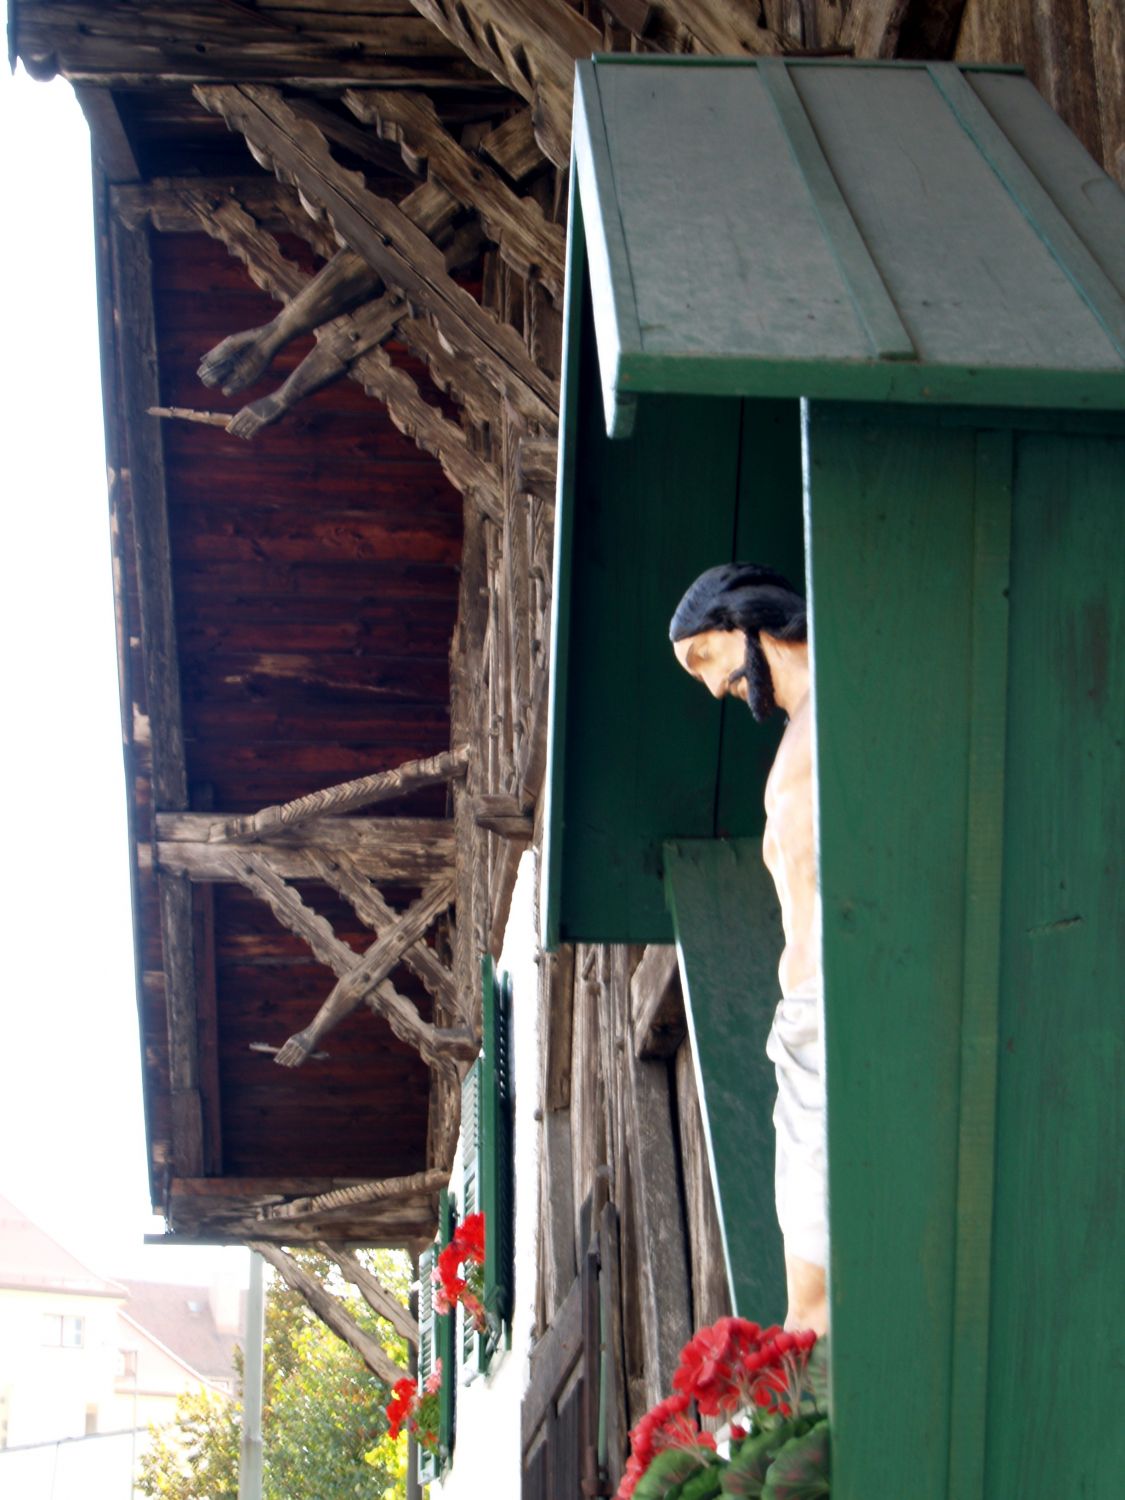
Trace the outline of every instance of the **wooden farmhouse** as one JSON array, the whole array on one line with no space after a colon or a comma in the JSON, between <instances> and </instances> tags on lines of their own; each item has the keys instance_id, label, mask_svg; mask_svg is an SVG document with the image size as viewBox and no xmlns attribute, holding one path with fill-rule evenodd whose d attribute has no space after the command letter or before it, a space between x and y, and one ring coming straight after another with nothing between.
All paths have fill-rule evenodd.
<instances>
[{"instance_id":1,"label":"wooden farmhouse","mask_svg":"<svg viewBox=\"0 0 1125 1500\"><path fill-rule=\"evenodd\" d=\"M930 689L864 668L856 611L892 581L877 630L916 649L951 630L957 652L932 687L948 694L955 749L886 736L871 763L895 783L897 813L872 867L889 926L835 896L864 884L863 803L821 801L824 840L833 1214L835 1495L911 1500L1114 1495L1124 1466L1110 1336L1123 1311L1109 1246L1121 1232L1120 822L1122 413L1125 408L1125 19L1096 0L454 0L10 0L10 52L34 77L70 80L91 123L109 486L151 1194L172 1242L254 1243L380 1374L399 1373L284 1248L321 1245L414 1342L423 1373L443 1357L443 1455L420 1474L445 1496L610 1497L622 1478L630 1426L665 1393L690 1333L729 1311L770 1321L784 1312L771 1183L770 1070L752 1037L777 965L773 892L752 848L773 741L677 679L666 620L699 567L747 555L811 582L831 767L854 771L865 724L887 725L880 680L917 716ZM892 1027L896 1081L868 1069L831 997L873 975L925 985L957 970L969 1021ZM970 316L924 312L932 236L903 251L910 131L918 182L940 184L968 289L985 261L996 287ZM427 1266L458 1217L483 1206L491 1229L485 1282L496 1318L486 1337L433 1314ZM741 344L740 309L792 271L802 347ZM350 1250L402 1246L423 1259L418 1323L392 1306ZM1041 946L995 1003L1003 912ZM1001 629L1006 570L1062 624ZM1035 249L989 262L975 237L1007 216ZM906 483L930 527L885 528ZM1047 900L1054 851L1084 895ZM969 177L997 192L987 211L958 210ZM1001 806L1027 813L999 856ZM961 479L1001 508L958 509ZM736 261L741 304L711 293ZM933 809L942 788L958 811L955 835ZM1038 666L1062 696L1037 709ZM746 253L716 254L711 219ZM1012 506L1039 520L1005 531ZM987 344L991 309L1011 314Z\"/></svg>"}]
</instances>

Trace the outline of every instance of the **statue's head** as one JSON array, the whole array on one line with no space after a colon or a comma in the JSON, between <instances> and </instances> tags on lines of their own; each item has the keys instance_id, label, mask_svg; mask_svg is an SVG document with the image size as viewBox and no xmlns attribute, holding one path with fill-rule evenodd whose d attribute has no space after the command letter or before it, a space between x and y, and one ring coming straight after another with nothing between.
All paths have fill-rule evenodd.
<instances>
[{"instance_id":1,"label":"statue's head","mask_svg":"<svg viewBox=\"0 0 1125 1500\"><path fill-rule=\"evenodd\" d=\"M776 709L772 677L758 638L764 632L778 642L803 642L807 640L806 602L781 575L765 567L747 563L729 563L708 569L687 589L671 620L669 634L678 662L718 698L731 693L747 702L756 720L766 720Z\"/></svg>"}]
</instances>

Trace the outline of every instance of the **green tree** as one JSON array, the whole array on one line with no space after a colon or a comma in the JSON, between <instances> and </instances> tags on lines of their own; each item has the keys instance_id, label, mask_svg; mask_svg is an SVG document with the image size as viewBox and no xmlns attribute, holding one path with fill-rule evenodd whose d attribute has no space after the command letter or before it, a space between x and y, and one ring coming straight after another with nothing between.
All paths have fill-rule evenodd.
<instances>
[{"instance_id":1,"label":"green tree","mask_svg":"<svg viewBox=\"0 0 1125 1500\"><path fill-rule=\"evenodd\" d=\"M390 1392L353 1351L318 1321L301 1297L274 1278L267 1289L263 1390L264 1500L353 1500L358 1495L383 1500L405 1493L405 1441L390 1442L384 1409ZM155 1430L152 1444L140 1462L137 1487L142 1495L168 1500L236 1500L241 1436L241 1402L202 1392L181 1397L174 1422ZM299 1251L294 1257L342 1300L353 1319L383 1343L389 1355L406 1368L406 1343L343 1280L332 1262L315 1252ZM386 1287L406 1301L411 1269L406 1255L383 1250L362 1256ZM240 1350L235 1358L241 1397L242 1363Z\"/></svg>"}]
</instances>

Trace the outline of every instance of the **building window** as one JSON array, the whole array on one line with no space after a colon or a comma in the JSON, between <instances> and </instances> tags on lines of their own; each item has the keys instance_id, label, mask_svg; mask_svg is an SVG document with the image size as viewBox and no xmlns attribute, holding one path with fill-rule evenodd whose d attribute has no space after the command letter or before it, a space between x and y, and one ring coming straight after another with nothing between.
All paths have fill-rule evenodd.
<instances>
[{"instance_id":1,"label":"building window","mask_svg":"<svg viewBox=\"0 0 1125 1500\"><path fill-rule=\"evenodd\" d=\"M46 1346L73 1348L81 1348L84 1344L84 1317L54 1314L44 1314L42 1321L42 1343Z\"/></svg>"}]
</instances>

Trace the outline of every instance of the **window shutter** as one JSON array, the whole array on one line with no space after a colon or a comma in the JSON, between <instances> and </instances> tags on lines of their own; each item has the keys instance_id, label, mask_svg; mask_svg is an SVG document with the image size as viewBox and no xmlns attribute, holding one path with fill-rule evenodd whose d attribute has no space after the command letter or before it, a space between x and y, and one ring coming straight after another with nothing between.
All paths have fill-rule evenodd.
<instances>
[{"instance_id":1,"label":"window shutter","mask_svg":"<svg viewBox=\"0 0 1125 1500\"><path fill-rule=\"evenodd\" d=\"M513 1099L510 1048L510 984L506 976L498 980L490 955L482 959L482 1053L466 1074L462 1086L462 1217L481 1209L486 1218L486 1260L484 1270L484 1304L490 1320L487 1334L480 1335L466 1319L462 1322L463 1374L467 1380L487 1371L492 1356L499 1347L510 1347L513 1294L513 1239L514 1217L512 1113Z\"/></svg>"},{"instance_id":2,"label":"window shutter","mask_svg":"<svg viewBox=\"0 0 1125 1500\"><path fill-rule=\"evenodd\" d=\"M418 1448L419 1485L425 1485L438 1478L449 1462L453 1447L454 1425L455 1353L453 1334L453 1315L438 1315L434 1305L433 1274L436 1268L438 1250L448 1244L453 1232L453 1211L449 1194L443 1191L439 1203L439 1245L424 1250L419 1259L418 1319L419 1323L418 1382L421 1387L434 1371L438 1360L442 1360L442 1380L439 1411L439 1456Z\"/></svg>"},{"instance_id":3,"label":"window shutter","mask_svg":"<svg viewBox=\"0 0 1125 1500\"><path fill-rule=\"evenodd\" d=\"M442 1361L442 1382L440 1391L439 1424L439 1439L442 1457L441 1467L445 1468L451 1462L455 1437L455 1400L456 1378L455 1313L435 1316L437 1352ZM452 1238L454 1227L453 1203L449 1193L443 1190L439 1200L439 1235L441 1247L445 1247Z\"/></svg>"},{"instance_id":4,"label":"window shutter","mask_svg":"<svg viewBox=\"0 0 1125 1500\"><path fill-rule=\"evenodd\" d=\"M436 1266L436 1255L433 1248L426 1248L419 1257L418 1313L419 1329L418 1360L418 1383L421 1388L434 1370L437 1357L432 1275ZM437 1477L436 1457L419 1446L416 1450L418 1458L418 1477L420 1485L425 1485Z\"/></svg>"},{"instance_id":5,"label":"window shutter","mask_svg":"<svg viewBox=\"0 0 1125 1500\"><path fill-rule=\"evenodd\" d=\"M483 1041L480 1104L481 1138L481 1196L487 1227L485 1278L485 1305L496 1331L490 1330L491 1351L503 1339L505 1347L510 1347L514 1264L513 1101L510 1024L510 978L496 975L491 957L487 954L482 961L483 1008Z\"/></svg>"},{"instance_id":6,"label":"window shutter","mask_svg":"<svg viewBox=\"0 0 1125 1500\"><path fill-rule=\"evenodd\" d=\"M481 1101L483 1069L483 1057L477 1057L462 1080L461 1139L462 1167L461 1216L462 1220L483 1207L481 1196L482 1162ZM488 1363L486 1344L471 1322L461 1312L461 1351L463 1378L468 1382L487 1369Z\"/></svg>"}]
</instances>

